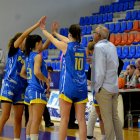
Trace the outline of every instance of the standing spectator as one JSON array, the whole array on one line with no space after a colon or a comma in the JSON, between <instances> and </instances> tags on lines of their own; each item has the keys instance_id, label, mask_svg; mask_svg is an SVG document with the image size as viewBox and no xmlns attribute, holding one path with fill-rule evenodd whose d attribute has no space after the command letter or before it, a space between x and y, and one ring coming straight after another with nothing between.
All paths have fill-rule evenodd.
<instances>
[{"instance_id":1,"label":"standing spectator","mask_svg":"<svg viewBox=\"0 0 140 140\"><path fill-rule=\"evenodd\" d=\"M95 96L98 103L100 107L101 115L101 116L103 120L105 130L106 140L114 140L116 134L116 140L123 140L122 128L121 123L119 119L117 108L118 103L117 98L118 100L118 64L119 66L118 58L116 50L116 48L112 43L107 40L109 35L109 33L108 29L103 26L99 25L95 30L94 35L94 40L97 42L94 49L94 82ZM114 134L115 131L115 136Z\"/></svg>"},{"instance_id":2,"label":"standing spectator","mask_svg":"<svg viewBox=\"0 0 140 140\"><path fill-rule=\"evenodd\" d=\"M136 80L136 85L139 84L140 84L140 58L136 60L136 68L135 72Z\"/></svg>"}]
</instances>

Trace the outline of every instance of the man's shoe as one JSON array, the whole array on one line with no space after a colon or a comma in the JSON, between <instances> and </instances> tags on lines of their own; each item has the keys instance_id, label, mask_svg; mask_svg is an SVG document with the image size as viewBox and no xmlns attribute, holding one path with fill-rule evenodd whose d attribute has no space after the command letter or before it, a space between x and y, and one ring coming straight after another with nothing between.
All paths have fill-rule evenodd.
<instances>
[{"instance_id":1,"label":"man's shoe","mask_svg":"<svg viewBox=\"0 0 140 140\"><path fill-rule=\"evenodd\" d=\"M79 128L78 124L77 124L73 123L75 124L70 124L68 125L68 129L79 129Z\"/></svg>"},{"instance_id":2,"label":"man's shoe","mask_svg":"<svg viewBox=\"0 0 140 140\"><path fill-rule=\"evenodd\" d=\"M45 126L46 127L54 126L54 123L50 122L48 123L46 123Z\"/></svg>"}]
</instances>

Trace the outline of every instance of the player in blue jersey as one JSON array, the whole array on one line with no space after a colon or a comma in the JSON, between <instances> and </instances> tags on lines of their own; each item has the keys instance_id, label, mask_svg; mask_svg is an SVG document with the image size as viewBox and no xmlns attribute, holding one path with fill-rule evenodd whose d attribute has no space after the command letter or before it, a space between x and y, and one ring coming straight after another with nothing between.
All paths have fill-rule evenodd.
<instances>
[{"instance_id":1,"label":"player in blue jersey","mask_svg":"<svg viewBox=\"0 0 140 140\"><path fill-rule=\"evenodd\" d=\"M38 140L39 127L42 119L42 115L44 111L45 106L47 102L46 95L47 90L49 90L49 81L47 77L48 75L46 66L44 61L40 52L44 49L42 46L42 38L38 35L31 35L27 37L25 44L25 51L26 59L21 71L21 75L23 78L27 78L28 85L26 89L25 96L25 100L24 102L29 105L29 120L27 124L26 131L26 139L37 140Z\"/></svg>"},{"instance_id":2,"label":"player in blue jersey","mask_svg":"<svg viewBox=\"0 0 140 140\"><path fill-rule=\"evenodd\" d=\"M74 101L75 105L76 117L77 118L79 126L79 130L80 140L86 140L86 133L85 110L86 102L88 101L87 96L87 81L85 72L86 56L85 50L86 49L81 46L80 47L81 35L81 30L79 25L75 24L71 25L69 29L69 31L68 38L61 35L57 33L58 25L59 24L55 23L53 25L56 30L55 30L54 34L58 39L54 38L45 28L45 22L41 24L41 28L43 33L57 48L61 50L64 55L63 58L62 63L62 67L60 79L60 97L59 95L60 101L60 110L61 118L59 136L59 140L65 140L67 134L67 129L70 113L71 106Z\"/></svg>"},{"instance_id":3,"label":"player in blue jersey","mask_svg":"<svg viewBox=\"0 0 140 140\"><path fill-rule=\"evenodd\" d=\"M34 30L39 27L40 24L44 17L42 17L39 21L29 28L27 29L22 33L17 33L10 41L8 46L9 48L7 60L5 70L5 75L3 81L0 95L0 99L2 104L2 114L0 120L0 133L1 135L4 126L10 115L11 107L13 103L14 117L14 138L15 140L19 140L20 138L21 127L21 123L24 106L24 92L27 84L26 80L19 76L24 60L25 57L22 51L24 50L24 43L27 36Z\"/></svg>"}]
</instances>

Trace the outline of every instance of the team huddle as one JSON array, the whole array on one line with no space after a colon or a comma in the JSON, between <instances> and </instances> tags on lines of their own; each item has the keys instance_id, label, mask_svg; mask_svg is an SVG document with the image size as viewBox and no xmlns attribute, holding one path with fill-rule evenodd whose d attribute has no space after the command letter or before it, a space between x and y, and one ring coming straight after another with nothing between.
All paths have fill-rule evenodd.
<instances>
[{"instance_id":1,"label":"team huddle","mask_svg":"<svg viewBox=\"0 0 140 140\"><path fill-rule=\"evenodd\" d=\"M3 128L10 115L11 107L13 107L14 113L14 140L20 140L20 136L22 125L21 125L24 108L24 104L27 104L29 107L29 119L26 128L26 140L39 140L39 127L41 122L44 109L47 103L47 99L46 94L50 92L50 82L46 65L44 60L43 60L41 52L47 48L52 42L63 54L62 65L60 78L59 97L60 112L61 118L59 130L59 140L65 140L67 134L67 130L71 107L73 102L75 106L76 118L78 122L79 128L79 134L80 140L86 140L87 134L86 122L85 117L85 108L88 101L87 82L87 77L85 71L85 67L87 62L86 51L84 47L80 44L81 40L81 30L79 25L75 24L71 25L69 29L69 33L67 37L61 35L57 32L59 27L58 23L54 22L51 26L51 34L46 29L46 18L44 15L39 21L32 26L27 29L22 33L17 33L10 41L8 45L9 49L8 54L5 70L5 74L2 82L2 86L0 95L0 99L2 104L2 114L0 120L0 134L2 134ZM92 62L95 68L92 73L95 78L93 81L94 84L95 96L101 110L101 114L103 118L104 125L106 140L114 140L114 130L116 135L116 140L122 140L121 124L120 126L117 112L108 115L112 116L116 115L114 125L107 117L109 112L102 110L106 104L101 104L104 102L103 97L108 91L113 105L113 110L117 110L117 105L116 103L118 91L118 81L116 84L117 76L118 60L116 52L115 46L107 40L109 32L106 28L102 26L98 26L95 30L94 37L95 44L93 59L96 59ZM39 27L43 34L47 39L45 43L42 43L42 39L40 35L31 35L29 34ZM112 108L109 108L108 111L112 111ZM110 73L112 77L111 80Z\"/></svg>"}]
</instances>

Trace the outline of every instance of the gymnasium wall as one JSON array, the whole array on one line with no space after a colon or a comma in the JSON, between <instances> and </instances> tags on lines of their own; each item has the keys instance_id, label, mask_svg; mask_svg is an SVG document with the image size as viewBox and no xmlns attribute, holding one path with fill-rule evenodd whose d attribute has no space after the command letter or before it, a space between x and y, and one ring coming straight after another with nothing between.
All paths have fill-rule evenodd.
<instances>
[{"instance_id":1,"label":"gymnasium wall","mask_svg":"<svg viewBox=\"0 0 140 140\"><path fill-rule=\"evenodd\" d=\"M10 38L17 32L21 32L28 27L33 24L43 15L47 15L48 18L47 23L47 27L49 28L52 21L56 20L60 23L61 27L67 27L71 24L74 23L78 23L81 15L82 16L90 15L94 12L98 12L99 8L100 5L104 5L109 4L115 0L1 0L0 5L0 48L4 49L5 53L7 53L7 44ZM35 33L41 33L38 29Z\"/></svg>"}]
</instances>

